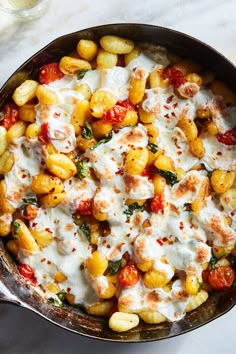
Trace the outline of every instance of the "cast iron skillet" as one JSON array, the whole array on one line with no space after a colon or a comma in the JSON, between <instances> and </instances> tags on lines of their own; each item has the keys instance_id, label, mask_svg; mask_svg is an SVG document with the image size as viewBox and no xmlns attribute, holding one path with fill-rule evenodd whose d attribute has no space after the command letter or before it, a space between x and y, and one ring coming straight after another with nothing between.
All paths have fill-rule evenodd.
<instances>
[{"instance_id":1,"label":"cast iron skillet","mask_svg":"<svg viewBox=\"0 0 236 354\"><path fill-rule=\"evenodd\" d=\"M97 318L86 314L78 308L73 308L66 305L62 308L57 308L45 302L42 297L31 288L19 274L15 262L6 251L2 240L0 240L0 301L9 302L26 308L33 311L53 323L73 332L86 336L99 339L124 342L138 342L164 339L188 332L203 325L229 311L236 303L236 283L227 291L212 294L209 300L199 308L190 313L182 320L178 322L153 325L142 323L136 328L126 333L121 334L113 332L108 328L107 319ZM55 40L37 53L28 60L14 73L0 90L0 107L4 106L11 97L14 90L20 83L29 78L37 78L39 68L43 65L59 59L64 55L74 50L79 39L83 38L97 40L103 35L112 34L130 38L137 42L148 42L161 45L173 52L183 57L191 57L200 62L206 69L208 68L217 73L217 77L228 83L236 93L236 67L223 56L207 45L185 34L165 28L151 25L137 24L116 24L94 27L63 36Z\"/></svg>"}]
</instances>

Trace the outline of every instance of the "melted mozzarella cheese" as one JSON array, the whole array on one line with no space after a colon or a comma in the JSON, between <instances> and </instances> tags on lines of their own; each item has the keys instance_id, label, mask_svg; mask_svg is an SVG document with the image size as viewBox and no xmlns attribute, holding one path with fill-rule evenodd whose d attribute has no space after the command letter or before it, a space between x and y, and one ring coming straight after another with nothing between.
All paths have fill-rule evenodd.
<instances>
[{"instance_id":1,"label":"melted mozzarella cheese","mask_svg":"<svg viewBox=\"0 0 236 354\"><path fill-rule=\"evenodd\" d=\"M22 204L22 199L29 195L33 194L30 190L30 186L33 176L40 173L42 171L43 167L41 159L41 145L38 141L38 139L33 139L29 140L23 137L22 138L16 139L10 144L9 150L14 154L14 158L15 162L12 169L5 175L5 179L7 191L6 196L11 205L16 208Z\"/></svg>"}]
</instances>

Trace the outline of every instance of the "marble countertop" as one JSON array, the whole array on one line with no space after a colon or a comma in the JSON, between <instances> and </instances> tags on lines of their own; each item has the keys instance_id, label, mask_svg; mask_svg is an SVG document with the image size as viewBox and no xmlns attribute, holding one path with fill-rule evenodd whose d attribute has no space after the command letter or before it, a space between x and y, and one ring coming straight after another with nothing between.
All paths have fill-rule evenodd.
<instances>
[{"instance_id":1,"label":"marble countertop","mask_svg":"<svg viewBox=\"0 0 236 354\"><path fill-rule=\"evenodd\" d=\"M96 25L112 23L136 22L153 24L171 28L184 32L202 40L215 48L236 63L236 46L235 42L236 26L236 0L200 0L196 1L180 0L137 0L133 2L125 0L104 0L100 1L76 0L51 0L51 4L47 13L39 19L26 23L0 11L0 87L8 78L25 60L52 40L62 35ZM94 351L105 354L111 351L115 354L122 353L148 354L152 353L173 354L211 354L215 353L228 354L235 352L234 338L235 330L236 308L220 318L199 329L184 335L168 340L143 344L115 344L92 340L75 335L64 330L60 329L28 311L10 305L2 304L0 308L0 354L59 354L90 353Z\"/></svg>"}]
</instances>

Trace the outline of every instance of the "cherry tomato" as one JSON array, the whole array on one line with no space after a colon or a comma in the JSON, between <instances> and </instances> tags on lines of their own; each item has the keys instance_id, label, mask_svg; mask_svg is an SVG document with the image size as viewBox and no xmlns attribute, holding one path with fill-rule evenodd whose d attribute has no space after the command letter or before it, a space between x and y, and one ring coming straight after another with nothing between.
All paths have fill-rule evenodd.
<instances>
[{"instance_id":1,"label":"cherry tomato","mask_svg":"<svg viewBox=\"0 0 236 354\"><path fill-rule=\"evenodd\" d=\"M153 165L149 165L145 167L141 174L141 176L145 176L149 178L150 179L154 176L156 169L157 168Z\"/></svg>"},{"instance_id":2,"label":"cherry tomato","mask_svg":"<svg viewBox=\"0 0 236 354\"><path fill-rule=\"evenodd\" d=\"M221 143L227 145L236 145L236 127L232 128L234 129L229 130L222 134L218 134L217 136L217 140Z\"/></svg>"},{"instance_id":3,"label":"cherry tomato","mask_svg":"<svg viewBox=\"0 0 236 354\"><path fill-rule=\"evenodd\" d=\"M131 264L133 265L127 265L122 268L119 274L119 281L121 285L125 288L131 287L135 285L138 282L139 278L139 273L138 269L135 265Z\"/></svg>"},{"instance_id":4,"label":"cherry tomato","mask_svg":"<svg viewBox=\"0 0 236 354\"><path fill-rule=\"evenodd\" d=\"M211 270L209 275L208 278L208 282L214 289L219 290L223 290L229 288L232 284L235 278L235 273L233 269L229 266L221 266L217 267L213 270Z\"/></svg>"},{"instance_id":5,"label":"cherry tomato","mask_svg":"<svg viewBox=\"0 0 236 354\"><path fill-rule=\"evenodd\" d=\"M164 68L162 75L164 78L168 78L169 79L169 83L176 89L186 82L186 80L184 77L183 73L179 70L178 70L171 66L166 66L168 67Z\"/></svg>"},{"instance_id":6,"label":"cherry tomato","mask_svg":"<svg viewBox=\"0 0 236 354\"><path fill-rule=\"evenodd\" d=\"M49 128L49 124L47 123L43 123L41 126L41 135L39 136L39 140L44 144L50 143L48 142L50 141L48 136Z\"/></svg>"},{"instance_id":7,"label":"cherry tomato","mask_svg":"<svg viewBox=\"0 0 236 354\"><path fill-rule=\"evenodd\" d=\"M28 220L32 220L37 216L38 212L38 208L36 206L29 204L27 205L23 205L21 208L21 215L24 219Z\"/></svg>"},{"instance_id":8,"label":"cherry tomato","mask_svg":"<svg viewBox=\"0 0 236 354\"><path fill-rule=\"evenodd\" d=\"M123 107L128 109L129 110L135 110L134 104L133 106L130 101L128 100L130 99L126 99L126 100L121 101L123 100L116 101L118 102L116 104Z\"/></svg>"},{"instance_id":9,"label":"cherry tomato","mask_svg":"<svg viewBox=\"0 0 236 354\"><path fill-rule=\"evenodd\" d=\"M3 119L0 123L1 126L5 127L6 130L9 130L10 127L19 120L19 110L18 106L14 103L9 103L11 104L7 104L3 109Z\"/></svg>"},{"instance_id":10,"label":"cherry tomato","mask_svg":"<svg viewBox=\"0 0 236 354\"><path fill-rule=\"evenodd\" d=\"M112 124L119 123L117 122L122 122L125 118L127 112L127 108L123 107L119 105L116 105L104 113L103 117L103 121L108 122Z\"/></svg>"},{"instance_id":11,"label":"cherry tomato","mask_svg":"<svg viewBox=\"0 0 236 354\"><path fill-rule=\"evenodd\" d=\"M26 264L20 264L18 267L20 274L24 276L27 279L33 279L34 277L34 273L30 266Z\"/></svg>"},{"instance_id":12,"label":"cherry tomato","mask_svg":"<svg viewBox=\"0 0 236 354\"><path fill-rule=\"evenodd\" d=\"M92 215L92 199L89 199L81 201L77 209L78 212L82 215Z\"/></svg>"},{"instance_id":13,"label":"cherry tomato","mask_svg":"<svg viewBox=\"0 0 236 354\"><path fill-rule=\"evenodd\" d=\"M159 193L158 195L157 193L151 201L150 207L151 209L154 213L158 213L158 212L163 210L164 208L164 197L163 193Z\"/></svg>"},{"instance_id":14,"label":"cherry tomato","mask_svg":"<svg viewBox=\"0 0 236 354\"><path fill-rule=\"evenodd\" d=\"M64 75L59 68L59 64L56 62L52 62L54 63L47 64L43 66L40 70L39 75L39 82L42 84L47 84L54 81L61 79Z\"/></svg>"}]
</instances>

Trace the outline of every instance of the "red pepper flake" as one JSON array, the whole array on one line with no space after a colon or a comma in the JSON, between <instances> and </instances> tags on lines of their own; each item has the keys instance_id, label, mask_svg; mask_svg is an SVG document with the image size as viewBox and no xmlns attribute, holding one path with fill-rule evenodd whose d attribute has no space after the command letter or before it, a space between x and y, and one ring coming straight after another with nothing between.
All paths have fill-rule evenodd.
<instances>
[{"instance_id":1,"label":"red pepper flake","mask_svg":"<svg viewBox=\"0 0 236 354\"><path fill-rule=\"evenodd\" d=\"M68 286L66 290L68 291L66 292L68 292L72 291L71 290L70 286L69 288Z\"/></svg>"},{"instance_id":2,"label":"red pepper flake","mask_svg":"<svg viewBox=\"0 0 236 354\"><path fill-rule=\"evenodd\" d=\"M169 118L169 114L168 113L164 115L165 118Z\"/></svg>"},{"instance_id":3,"label":"red pepper flake","mask_svg":"<svg viewBox=\"0 0 236 354\"><path fill-rule=\"evenodd\" d=\"M45 228L45 232L46 231L52 234L53 233L51 229L49 228Z\"/></svg>"},{"instance_id":4,"label":"red pepper flake","mask_svg":"<svg viewBox=\"0 0 236 354\"><path fill-rule=\"evenodd\" d=\"M163 244L162 240L158 239L156 240L159 245L162 246L163 246Z\"/></svg>"},{"instance_id":5,"label":"red pepper flake","mask_svg":"<svg viewBox=\"0 0 236 354\"><path fill-rule=\"evenodd\" d=\"M56 112L52 115L56 118L58 118L62 115L61 114Z\"/></svg>"},{"instance_id":6,"label":"red pepper flake","mask_svg":"<svg viewBox=\"0 0 236 354\"><path fill-rule=\"evenodd\" d=\"M180 220L179 226L180 230L183 230L184 228L184 223L181 221Z\"/></svg>"},{"instance_id":7,"label":"red pepper flake","mask_svg":"<svg viewBox=\"0 0 236 354\"><path fill-rule=\"evenodd\" d=\"M178 151L177 154L180 155L182 154L182 151Z\"/></svg>"},{"instance_id":8,"label":"red pepper flake","mask_svg":"<svg viewBox=\"0 0 236 354\"><path fill-rule=\"evenodd\" d=\"M235 215L235 212L232 211L230 214L232 217Z\"/></svg>"},{"instance_id":9,"label":"red pepper flake","mask_svg":"<svg viewBox=\"0 0 236 354\"><path fill-rule=\"evenodd\" d=\"M76 250L76 248L72 248L72 252L75 252Z\"/></svg>"},{"instance_id":10,"label":"red pepper flake","mask_svg":"<svg viewBox=\"0 0 236 354\"><path fill-rule=\"evenodd\" d=\"M22 179L26 178L27 176L28 175L24 174L22 175Z\"/></svg>"},{"instance_id":11,"label":"red pepper flake","mask_svg":"<svg viewBox=\"0 0 236 354\"><path fill-rule=\"evenodd\" d=\"M42 264L45 260L46 262L46 258L42 258L41 260Z\"/></svg>"},{"instance_id":12,"label":"red pepper flake","mask_svg":"<svg viewBox=\"0 0 236 354\"><path fill-rule=\"evenodd\" d=\"M194 228L193 227L193 224L190 224L190 229Z\"/></svg>"},{"instance_id":13,"label":"red pepper flake","mask_svg":"<svg viewBox=\"0 0 236 354\"><path fill-rule=\"evenodd\" d=\"M166 103L170 104L169 103L171 102L174 97L174 95L169 96L166 100Z\"/></svg>"},{"instance_id":14,"label":"red pepper flake","mask_svg":"<svg viewBox=\"0 0 236 354\"><path fill-rule=\"evenodd\" d=\"M106 248L107 247L109 250L111 248L110 244L107 244Z\"/></svg>"},{"instance_id":15,"label":"red pepper flake","mask_svg":"<svg viewBox=\"0 0 236 354\"><path fill-rule=\"evenodd\" d=\"M217 154L219 156L223 155L222 154L222 152L218 151Z\"/></svg>"},{"instance_id":16,"label":"red pepper flake","mask_svg":"<svg viewBox=\"0 0 236 354\"><path fill-rule=\"evenodd\" d=\"M168 110L171 108L169 105L164 105L163 107Z\"/></svg>"},{"instance_id":17,"label":"red pepper flake","mask_svg":"<svg viewBox=\"0 0 236 354\"><path fill-rule=\"evenodd\" d=\"M178 102L174 103L172 107L175 109L178 105Z\"/></svg>"},{"instance_id":18,"label":"red pepper flake","mask_svg":"<svg viewBox=\"0 0 236 354\"><path fill-rule=\"evenodd\" d=\"M171 112L171 115L174 117L176 117L176 114L173 112Z\"/></svg>"},{"instance_id":19,"label":"red pepper flake","mask_svg":"<svg viewBox=\"0 0 236 354\"><path fill-rule=\"evenodd\" d=\"M165 237L161 240L164 242L168 241L167 240L167 237Z\"/></svg>"},{"instance_id":20,"label":"red pepper flake","mask_svg":"<svg viewBox=\"0 0 236 354\"><path fill-rule=\"evenodd\" d=\"M35 222L34 222L32 223L32 227L34 227L38 224Z\"/></svg>"},{"instance_id":21,"label":"red pepper flake","mask_svg":"<svg viewBox=\"0 0 236 354\"><path fill-rule=\"evenodd\" d=\"M51 265L51 261L48 260L47 263L49 265Z\"/></svg>"}]
</instances>

